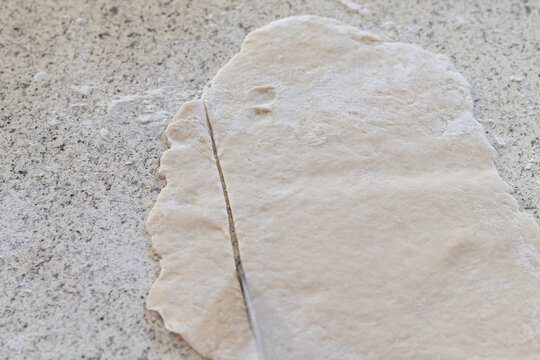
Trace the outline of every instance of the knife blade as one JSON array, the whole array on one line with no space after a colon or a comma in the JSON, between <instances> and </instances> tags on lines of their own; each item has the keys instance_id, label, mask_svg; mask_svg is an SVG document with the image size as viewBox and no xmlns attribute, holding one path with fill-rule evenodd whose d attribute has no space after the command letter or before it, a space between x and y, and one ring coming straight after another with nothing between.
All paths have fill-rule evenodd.
<instances>
[{"instance_id":1,"label":"knife blade","mask_svg":"<svg viewBox=\"0 0 540 360\"><path fill-rule=\"evenodd\" d=\"M238 277L243 295L245 306L248 314L248 318L253 336L255 341L255 344L259 360L266 360L266 355L264 347L264 343L262 338L260 329L258 325L251 295L247 282L244 270L241 262L236 262L236 268Z\"/></svg>"}]
</instances>

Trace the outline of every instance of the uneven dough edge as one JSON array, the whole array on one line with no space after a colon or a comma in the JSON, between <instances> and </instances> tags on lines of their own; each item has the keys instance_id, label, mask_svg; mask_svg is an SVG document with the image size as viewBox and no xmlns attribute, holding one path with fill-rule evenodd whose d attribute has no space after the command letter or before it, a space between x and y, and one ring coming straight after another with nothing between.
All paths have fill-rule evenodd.
<instances>
[{"instance_id":1,"label":"uneven dough edge","mask_svg":"<svg viewBox=\"0 0 540 360\"><path fill-rule=\"evenodd\" d=\"M162 154L159 172L167 181L148 217L146 227L152 239L152 246L161 258L160 263L161 270L147 297L147 308L158 312L163 319L165 327L170 331L179 334L196 350L205 357L224 360L243 359L252 359L255 353L239 286L236 276L228 230L228 222L222 190L214 160L202 101L193 101L184 104L166 130L166 135L172 147Z\"/></svg>"}]
</instances>

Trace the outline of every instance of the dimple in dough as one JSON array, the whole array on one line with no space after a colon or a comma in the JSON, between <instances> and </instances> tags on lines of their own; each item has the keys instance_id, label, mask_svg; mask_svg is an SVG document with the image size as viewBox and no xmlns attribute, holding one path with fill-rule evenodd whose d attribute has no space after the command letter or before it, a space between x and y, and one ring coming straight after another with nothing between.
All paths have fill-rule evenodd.
<instances>
[{"instance_id":1,"label":"dimple in dough","mask_svg":"<svg viewBox=\"0 0 540 360\"><path fill-rule=\"evenodd\" d=\"M203 93L202 100L186 105L167 130L172 145L162 158L161 171L168 181L147 221L154 245L162 258L162 273L149 294L148 307L160 311L168 328L183 335L201 354L214 359L256 359L239 288L234 273L224 201L206 126L206 106L229 196L243 262L269 359L416 359L538 359L540 352L540 230L532 217L520 212L508 186L501 180L493 164L494 153L473 113L468 84L447 58L408 44L379 42L373 35L336 21L311 15L282 19L249 33L237 55L219 72Z\"/></svg>"}]
</instances>

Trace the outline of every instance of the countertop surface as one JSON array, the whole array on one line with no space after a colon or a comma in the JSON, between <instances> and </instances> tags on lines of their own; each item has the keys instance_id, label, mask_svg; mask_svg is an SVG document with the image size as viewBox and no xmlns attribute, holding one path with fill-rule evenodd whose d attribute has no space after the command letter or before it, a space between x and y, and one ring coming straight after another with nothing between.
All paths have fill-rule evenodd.
<instances>
[{"instance_id":1,"label":"countertop surface","mask_svg":"<svg viewBox=\"0 0 540 360\"><path fill-rule=\"evenodd\" d=\"M500 175L512 187L521 209L539 219L540 187L539 60L539 0L395 1L356 0L224 1L89 1L45 0L37 2L8 0L0 1L0 149L2 156L0 163L0 288L0 359L202 359L181 338L166 331L158 315L145 309L144 300L160 268L143 224L164 181L156 175L160 156L166 147L161 134L183 102L197 98L206 83L237 52L246 33L275 19L292 15L311 14L332 17L378 35L382 40L415 43L431 51L448 55L471 84L476 118L483 124L490 142L500 155L495 162Z\"/></svg>"}]
</instances>

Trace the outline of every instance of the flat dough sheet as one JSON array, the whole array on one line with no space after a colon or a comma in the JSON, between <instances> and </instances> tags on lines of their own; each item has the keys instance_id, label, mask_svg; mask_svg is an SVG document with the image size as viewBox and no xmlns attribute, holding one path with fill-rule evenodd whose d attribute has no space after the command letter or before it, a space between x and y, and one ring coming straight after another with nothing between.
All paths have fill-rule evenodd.
<instances>
[{"instance_id":1,"label":"flat dough sheet","mask_svg":"<svg viewBox=\"0 0 540 360\"><path fill-rule=\"evenodd\" d=\"M183 335L202 355L215 359L256 359L232 259L225 203L212 153L204 111L206 105L228 193L243 261L269 359L538 359L540 352L540 232L533 218L520 212L508 186L501 180L493 164L494 153L473 113L469 86L447 57L431 53L411 44L380 42L372 35L336 21L311 15L278 20L248 34L239 53L218 73L205 90L201 101L187 103L167 131L172 147L162 157L161 170L168 182L149 217L148 228L157 251L162 257L162 273L149 294L148 308L160 311L168 328Z\"/></svg>"}]
</instances>

